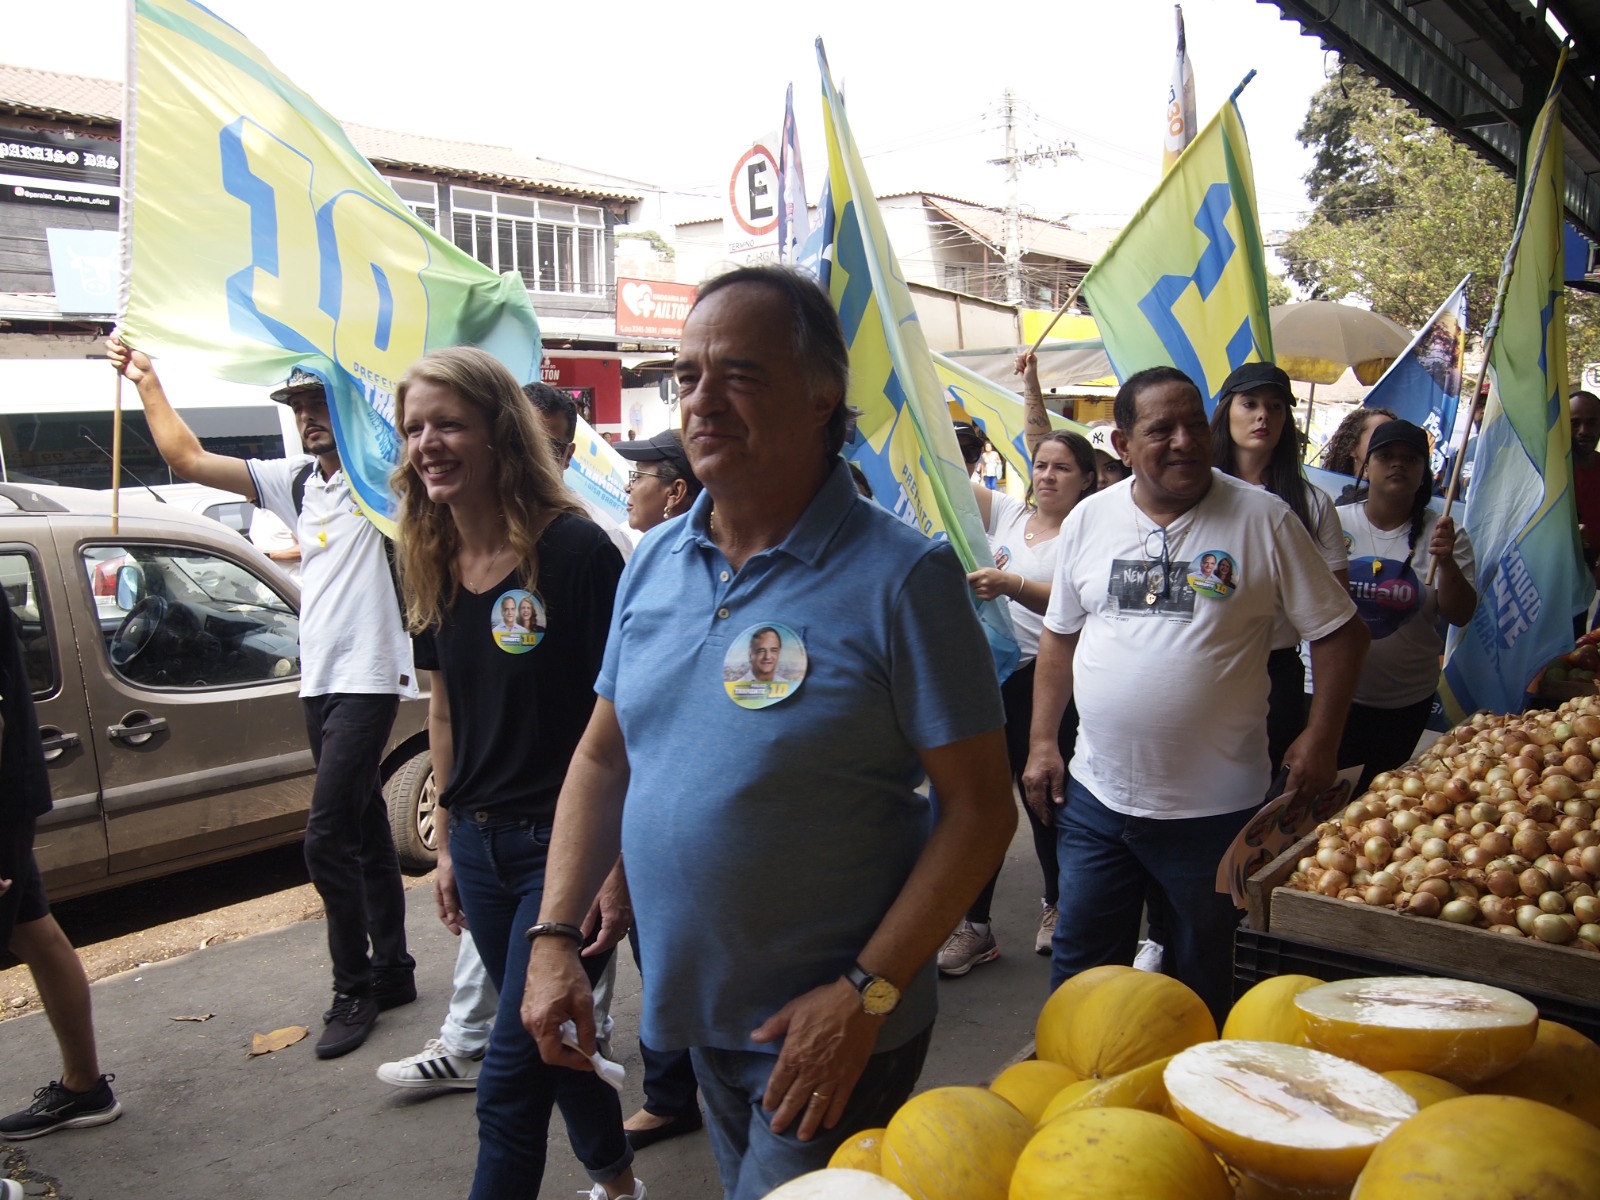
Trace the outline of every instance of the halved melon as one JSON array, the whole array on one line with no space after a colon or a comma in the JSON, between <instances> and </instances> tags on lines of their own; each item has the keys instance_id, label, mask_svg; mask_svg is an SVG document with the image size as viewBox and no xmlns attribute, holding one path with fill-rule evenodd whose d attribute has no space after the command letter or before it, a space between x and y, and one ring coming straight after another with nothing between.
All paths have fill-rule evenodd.
<instances>
[{"instance_id":1,"label":"halved melon","mask_svg":"<svg viewBox=\"0 0 1600 1200\"><path fill-rule=\"evenodd\" d=\"M1226 1019L1221 1034L1222 1039L1278 1042L1309 1047L1311 1043L1302 1017L1293 1002L1295 995L1324 982L1311 976L1290 974L1268 978L1251 987L1234 1005Z\"/></svg>"},{"instance_id":2,"label":"halved melon","mask_svg":"<svg viewBox=\"0 0 1600 1200\"><path fill-rule=\"evenodd\" d=\"M1400 1126L1373 1154L1351 1193L1351 1200L1592 1200L1600 1194L1600 1134L1586 1122L1546 1105L1514 1096L1470 1095L1433 1104Z\"/></svg>"},{"instance_id":3,"label":"halved melon","mask_svg":"<svg viewBox=\"0 0 1600 1200\"><path fill-rule=\"evenodd\" d=\"M1235 1169L1273 1185L1317 1189L1349 1188L1378 1143L1419 1109L1416 1102L1398 1086L1360 1066L1319 1051L1280 1043L1220 1040L1190 1048L1175 1056L1164 1071L1168 1100L1180 1121L1209 1145Z\"/></svg>"},{"instance_id":4,"label":"halved melon","mask_svg":"<svg viewBox=\"0 0 1600 1200\"><path fill-rule=\"evenodd\" d=\"M1005 1069L989 1086L990 1090L1006 1099L1033 1124L1037 1124L1044 1109L1063 1088L1078 1081L1076 1074L1061 1064L1040 1059L1031 1059L1013 1064Z\"/></svg>"},{"instance_id":5,"label":"halved melon","mask_svg":"<svg viewBox=\"0 0 1600 1200\"><path fill-rule=\"evenodd\" d=\"M859 1170L832 1167L800 1176L785 1183L767 1194L764 1200L909 1200L904 1191L879 1175Z\"/></svg>"},{"instance_id":6,"label":"halved melon","mask_svg":"<svg viewBox=\"0 0 1600 1200\"><path fill-rule=\"evenodd\" d=\"M1480 1093L1515 1096L1540 1102L1573 1114L1600 1128L1600 1046L1571 1028L1553 1021L1541 1020L1534 1046L1523 1059L1508 1071L1480 1083L1473 1090Z\"/></svg>"},{"instance_id":7,"label":"halved melon","mask_svg":"<svg viewBox=\"0 0 1600 1200\"><path fill-rule=\"evenodd\" d=\"M1174 978L1149 972L1134 971L1109 977L1089 991L1073 1012L1066 1037L1066 1064L1082 1078L1108 1079L1197 1044L1216 1039L1217 1029L1208 1007L1194 991Z\"/></svg>"},{"instance_id":8,"label":"halved melon","mask_svg":"<svg viewBox=\"0 0 1600 1200\"><path fill-rule=\"evenodd\" d=\"M1230 1200L1234 1194L1223 1168L1197 1137L1175 1122L1134 1108L1078 1110L1042 1126L1020 1154L1013 1176L1008 1200Z\"/></svg>"},{"instance_id":9,"label":"halved melon","mask_svg":"<svg viewBox=\"0 0 1600 1200\"><path fill-rule=\"evenodd\" d=\"M1521 1060L1536 1041L1538 1009L1521 997L1502 988L1439 977L1377 977L1327 983L1294 996L1314 1046L1379 1071L1414 1069L1465 1087L1505 1072Z\"/></svg>"},{"instance_id":10,"label":"halved melon","mask_svg":"<svg viewBox=\"0 0 1600 1200\"><path fill-rule=\"evenodd\" d=\"M1382 1071L1383 1077L1400 1087L1418 1103L1419 1108L1424 1108L1436 1103L1468 1094L1465 1090L1446 1080L1420 1072L1407 1070Z\"/></svg>"},{"instance_id":11,"label":"halved melon","mask_svg":"<svg viewBox=\"0 0 1600 1200\"><path fill-rule=\"evenodd\" d=\"M1064 981L1051 995L1041 1010L1036 1026L1035 1050L1038 1058L1066 1064L1066 1039L1077 1008L1088 995L1103 982L1122 975L1138 974L1133 967L1114 964L1109 964L1088 969Z\"/></svg>"}]
</instances>

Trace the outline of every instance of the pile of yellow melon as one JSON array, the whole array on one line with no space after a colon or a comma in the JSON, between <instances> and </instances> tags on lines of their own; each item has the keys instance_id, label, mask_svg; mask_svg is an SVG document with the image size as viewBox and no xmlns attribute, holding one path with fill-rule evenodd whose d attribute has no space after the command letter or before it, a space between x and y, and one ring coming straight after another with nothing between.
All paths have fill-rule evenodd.
<instances>
[{"instance_id":1,"label":"pile of yellow melon","mask_svg":"<svg viewBox=\"0 0 1600 1200\"><path fill-rule=\"evenodd\" d=\"M1600 1200L1600 1047L1567 1027L1540 1019L1532 1004L1502 989L1438 978L1381 978L1328 983L1298 975L1265 980L1240 999L1220 1034L1200 997L1174 979L1121 967L1101 967L1066 981L1044 1005L1036 1030L1037 1058L1009 1066L988 1088L942 1087L911 1097L885 1128L863 1132L841 1146L829 1166L773 1191L767 1200L1132 1200Z\"/></svg>"}]
</instances>

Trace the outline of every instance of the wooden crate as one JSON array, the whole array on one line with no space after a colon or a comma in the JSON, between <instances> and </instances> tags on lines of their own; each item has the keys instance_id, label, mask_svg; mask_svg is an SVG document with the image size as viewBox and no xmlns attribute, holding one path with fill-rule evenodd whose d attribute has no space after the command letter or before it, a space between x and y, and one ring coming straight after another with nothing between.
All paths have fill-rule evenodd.
<instances>
[{"instance_id":1,"label":"wooden crate","mask_svg":"<svg viewBox=\"0 0 1600 1200\"><path fill-rule=\"evenodd\" d=\"M1317 836L1313 833L1253 876L1247 883L1248 927L1299 941L1410 965L1442 975L1488 983L1521 992L1532 992L1589 1005L1600 1003L1600 954L1506 936L1437 919L1422 918L1281 886L1293 872L1299 859L1314 851Z\"/></svg>"}]
</instances>

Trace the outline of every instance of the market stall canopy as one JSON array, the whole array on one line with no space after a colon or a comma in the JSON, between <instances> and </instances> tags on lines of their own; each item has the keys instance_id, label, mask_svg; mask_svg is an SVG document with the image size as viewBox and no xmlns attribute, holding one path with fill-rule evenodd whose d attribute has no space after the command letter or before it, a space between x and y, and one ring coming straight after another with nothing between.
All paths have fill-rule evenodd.
<instances>
[{"instance_id":1,"label":"market stall canopy","mask_svg":"<svg viewBox=\"0 0 1600 1200\"><path fill-rule=\"evenodd\" d=\"M1565 130L1565 203L1569 217L1589 239L1600 241L1600 99L1592 66L1600 57L1600 3L1592 0L1359 0L1260 0L1280 8L1282 16L1374 77L1514 179L1518 177L1527 137L1551 83L1563 36L1571 36L1573 46L1563 86L1562 122Z\"/></svg>"},{"instance_id":2,"label":"market stall canopy","mask_svg":"<svg viewBox=\"0 0 1600 1200\"><path fill-rule=\"evenodd\" d=\"M1048 393L1090 384L1102 386L1115 383L1114 371L1100 338L1044 343L1037 352L1041 388ZM1020 391L1021 381L1014 371L1019 348L1015 346L1004 347L951 350L942 353L966 368L1013 391Z\"/></svg>"},{"instance_id":3,"label":"market stall canopy","mask_svg":"<svg viewBox=\"0 0 1600 1200\"><path fill-rule=\"evenodd\" d=\"M1395 358L1403 352L1412 339L1412 332L1393 320L1364 309L1328 301L1313 301L1275 306L1269 309L1276 362L1291 378L1315 384L1333 384L1349 368L1364 385L1375 383Z\"/></svg>"}]
</instances>

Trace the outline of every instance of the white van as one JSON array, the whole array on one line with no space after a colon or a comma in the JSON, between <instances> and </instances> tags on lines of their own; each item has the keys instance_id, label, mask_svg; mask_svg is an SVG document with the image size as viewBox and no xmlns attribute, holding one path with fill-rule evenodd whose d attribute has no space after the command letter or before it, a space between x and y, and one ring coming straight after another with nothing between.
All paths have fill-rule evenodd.
<instances>
[{"instance_id":1,"label":"white van","mask_svg":"<svg viewBox=\"0 0 1600 1200\"><path fill-rule=\"evenodd\" d=\"M113 414L117 378L105 359L38 359L0 359L0 480L25 483L48 483L98 490L110 488ZM168 398L208 450L235 457L277 458L300 451L300 443L291 409L270 399L271 389L232 384L164 360L157 364ZM121 386L123 418L123 487L182 483L170 472L155 449L135 386L124 379Z\"/></svg>"}]
</instances>

